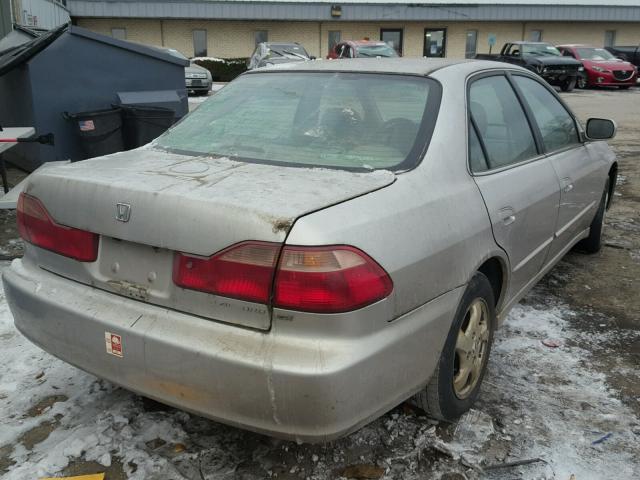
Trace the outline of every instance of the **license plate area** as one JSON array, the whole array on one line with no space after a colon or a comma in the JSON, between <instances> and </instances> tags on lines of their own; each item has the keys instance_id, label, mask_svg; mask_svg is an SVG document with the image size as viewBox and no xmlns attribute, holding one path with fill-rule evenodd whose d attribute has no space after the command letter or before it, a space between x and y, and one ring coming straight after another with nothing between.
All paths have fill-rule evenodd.
<instances>
[{"instance_id":1,"label":"license plate area","mask_svg":"<svg viewBox=\"0 0 640 480\"><path fill-rule=\"evenodd\" d=\"M99 276L106 286L120 294L148 302L151 298L168 298L170 293L172 277L173 251L107 237L102 237L99 252Z\"/></svg>"}]
</instances>

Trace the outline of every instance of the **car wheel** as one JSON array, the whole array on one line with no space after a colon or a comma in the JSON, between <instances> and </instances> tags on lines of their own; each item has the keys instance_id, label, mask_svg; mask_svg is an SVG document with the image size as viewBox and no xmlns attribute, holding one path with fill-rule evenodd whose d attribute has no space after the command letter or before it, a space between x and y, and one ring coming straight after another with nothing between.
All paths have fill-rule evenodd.
<instances>
[{"instance_id":1,"label":"car wheel","mask_svg":"<svg viewBox=\"0 0 640 480\"><path fill-rule=\"evenodd\" d=\"M577 80L576 77L572 77L567 79L562 83L560 89L564 92L571 92L574 88L576 85Z\"/></svg>"},{"instance_id":2,"label":"car wheel","mask_svg":"<svg viewBox=\"0 0 640 480\"><path fill-rule=\"evenodd\" d=\"M602 246L602 233L604 225L606 210L609 199L609 180L607 180L598 210L590 226L588 237L580 241L576 246L577 249L586 253L596 253L600 251Z\"/></svg>"},{"instance_id":3,"label":"car wheel","mask_svg":"<svg viewBox=\"0 0 640 480\"><path fill-rule=\"evenodd\" d=\"M450 421L457 418L471 408L478 395L482 380L485 375L496 323L494 295L490 282L484 274L476 273L469 283L464 293L448 336L437 367L429 383L416 397L416 404L433 418Z\"/></svg>"},{"instance_id":4,"label":"car wheel","mask_svg":"<svg viewBox=\"0 0 640 480\"><path fill-rule=\"evenodd\" d=\"M586 89L588 85L588 79L586 75L584 74L580 74L577 78L577 85L576 83L577 88L582 89Z\"/></svg>"}]
</instances>

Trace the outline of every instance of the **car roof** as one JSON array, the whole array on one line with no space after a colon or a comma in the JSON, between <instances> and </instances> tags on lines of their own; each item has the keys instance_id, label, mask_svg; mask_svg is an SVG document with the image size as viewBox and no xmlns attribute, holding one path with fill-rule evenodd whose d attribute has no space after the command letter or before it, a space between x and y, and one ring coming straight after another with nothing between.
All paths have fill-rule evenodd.
<instances>
[{"instance_id":1,"label":"car roof","mask_svg":"<svg viewBox=\"0 0 640 480\"><path fill-rule=\"evenodd\" d=\"M451 59L439 58L435 59L419 58L407 58L396 57L392 58L359 58L335 60L318 60L303 62L281 64L271 67L267 71L279 71L283 70L290 71L319 72L351 72L374 73L387 73L417 75L426 76L438 70L453 67L457 65L474 63L478 65L476 70L481 70L489 68L513 68L513 66L502 63L468 59Z\"/></svg>"},{"instance_id":2,"label":"car roof","mask_svg":"<svg viewBox=\"0 0 640 480\"><path fill-rule=\"evenodd\" d=\"M509 43L518 45L525 44L530 45L528 44L539 45L551 45L551 44L547 42L543 42L525 41L514 41L512 42L507 42Z\"/></svg>"},{"instance_id":3,"label":"car roof","mask_svg":"<svg viewBox=\"0 0 640 480\"><path fill-rule=\"evenodd\" d=\"M345 43L349 43L354 44L358 46L375 45L385 45L386 43L382 41L368 40L350 40Z\"/></svg>"}]
</instances>

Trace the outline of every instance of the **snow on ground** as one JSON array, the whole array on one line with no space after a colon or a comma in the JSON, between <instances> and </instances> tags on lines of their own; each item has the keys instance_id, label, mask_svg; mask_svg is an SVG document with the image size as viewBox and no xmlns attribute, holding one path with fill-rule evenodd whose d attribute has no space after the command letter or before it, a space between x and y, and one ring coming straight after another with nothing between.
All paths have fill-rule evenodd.
<instances>
[{"instance_id":1,"label":"snow on ground","mask_svg":"<svg viewBox=\"0 0 640 480\"><path fill-rule=\"evenodd\" d=\"M232 428L176 410L158 411L133 394L98 379L52 357L30 343L16 331L4 295L0 289L0 451L0 477L9 480L32 479L64 473L71 462L94 461L106 467L117 461L129 479L223 479L296 478L325 480L356 472L374 475L366 478L411 479L425 478L554 479L568 480L572 473L579 480L614 478L620 480L633 479L640 470L640 422L608 386L605 374L592 368L591 347L612 340L610 333L588 334L574 327L582 315L541 294L531 295L526 303L516 307L497 336L490 367L477 408L454 425L437 424L406 404L346 438L324 445L297 445ZM510 468L479 470L495 464L539 457L542 461ZM541 342L552 338L561 344L552 349ZM621 335L620 341L633 341L632 334ZM626 373L637 380L638 371ZM8 262L1 262L0 270L8 267Z\"/></svg>"}]
</instances>

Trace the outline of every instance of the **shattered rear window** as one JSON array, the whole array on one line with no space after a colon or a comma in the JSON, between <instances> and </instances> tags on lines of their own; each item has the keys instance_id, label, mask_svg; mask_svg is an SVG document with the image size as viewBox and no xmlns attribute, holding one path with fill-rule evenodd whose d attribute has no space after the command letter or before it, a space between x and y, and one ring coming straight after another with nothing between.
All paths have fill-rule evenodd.
<instances>
[{"instance_id":1,"label":"shattered rear window","mask_svg":"<svg viewBox=\"0 0 640 480\"><path fill-rule=\"evenodd\" d=\"M190 155L223 156L246 162L268 163L369 170L406 168L415 165L424 151L439 105L439 85L429 78L398 75L322 72L276 72L244 75L217 93L156 141L156 146L167 150Z\"/></svg>"}]
</instances>

